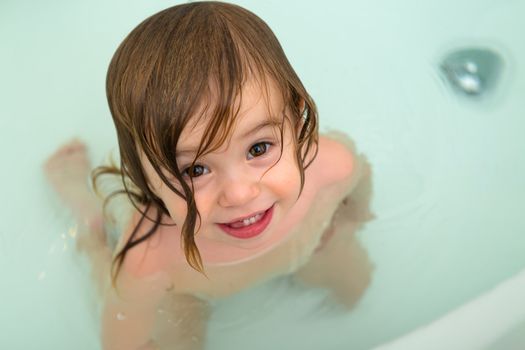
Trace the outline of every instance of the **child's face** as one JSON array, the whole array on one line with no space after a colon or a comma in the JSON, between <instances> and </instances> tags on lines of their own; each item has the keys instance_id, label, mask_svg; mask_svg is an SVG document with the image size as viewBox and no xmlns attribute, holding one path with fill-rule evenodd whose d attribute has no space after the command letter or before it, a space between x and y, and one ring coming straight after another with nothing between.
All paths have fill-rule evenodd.
<instances>
[{"instance_id":1,"label":"child's face","mask_svg":"<svg viewBox=\"0 0 525 350\"><path fill-rule=\"evenodd\" d=\"M300 177L295 158L295 149L291 131L287 121L283 127L283 152L279 161L281 139L278 127L282 122L281 112L283 104L282 98L273 85L269 86L269 103L266 103L258 84L245 84L242 96L241 107L230 138L217 150L204 156L196 161L193 170L188 169L194 158L196 150L202 138L206 125L202 123L188 126L183 132L177 146L177 162L183 175L189 184L189 175L193 177L194 195L201 219L201 226L195 238L206 246L213 242L249 249L268 245L272 238L272 234L294 205L300 192ZM187 213L186 201L179 197L162 182L149 163L145 162L145 169L155 192L163 201L174 223L181 229ZM257 214L250 220L234 224L235 219L248 217ZM273 124L267 124L270 118L268 105L276 119ZM181 189L180 185L174 180L174 187Z\"/></svg>"}]
</instances>

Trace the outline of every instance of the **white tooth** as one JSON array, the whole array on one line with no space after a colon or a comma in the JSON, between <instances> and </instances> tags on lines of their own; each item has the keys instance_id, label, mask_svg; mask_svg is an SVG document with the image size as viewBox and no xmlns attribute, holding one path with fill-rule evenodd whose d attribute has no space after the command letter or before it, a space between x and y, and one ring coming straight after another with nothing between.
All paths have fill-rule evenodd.
<instances>
[{"instance_id":1,"label":"white tooth","mask_svg":"<svg viewBox=\"0 0 525 350\"><path fill-rule=\"evenodd\" d=\"M242 221L244 226L247 226L252 224L256 222L262 217L262 213L258 214L256 214L256 215L250 218L245 219Z\"/></svg>"}]
</instances>

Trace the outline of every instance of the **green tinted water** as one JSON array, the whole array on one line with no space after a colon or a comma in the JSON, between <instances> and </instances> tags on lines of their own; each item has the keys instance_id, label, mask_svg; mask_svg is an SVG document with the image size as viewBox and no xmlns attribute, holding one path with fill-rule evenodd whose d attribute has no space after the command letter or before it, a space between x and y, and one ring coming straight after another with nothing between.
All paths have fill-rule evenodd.
<instances>
[{"instance_id":1,"label":"green tinted water","mask_svg":"<svg viewBox=\"0 0 525 350\"><path fill-rule=\"evenodd\" d=\"M463 1L446 3L435 1L419 2L406 0L394 2L372 2L236 1L256 13L272 27L296 70L319 107L322 129L337 128L350 134L372 163L374 183L373 209L378 218L358 234L375 266L372 282L363 299L351 313L345 313L324 302L325 291L302 289L283 278L218 303L209 328L208 349L367 349L401 335L450 311L525 267L522 213L525 173L523 108L525 43L519 36L524 2ZM85 263L75 257L71 237L67 235L71 222L43 180L39 164L61 143L76 134L88 142L94 162L99 162L117 144L104 94L105 72L112 54L125 35L144 18L175 3L164 1L23 2L5 1L0 4L1 76L2 183L4 227L0 229L0 259L3 277L0 345L4 348L25 349L97 349L97 326L91 307ZM497 88L485 99L474 102L456 95L441 79L438 67L441 56L451 48L485 44L500 53L506 63Z\"/></svg>"}]
</instances>

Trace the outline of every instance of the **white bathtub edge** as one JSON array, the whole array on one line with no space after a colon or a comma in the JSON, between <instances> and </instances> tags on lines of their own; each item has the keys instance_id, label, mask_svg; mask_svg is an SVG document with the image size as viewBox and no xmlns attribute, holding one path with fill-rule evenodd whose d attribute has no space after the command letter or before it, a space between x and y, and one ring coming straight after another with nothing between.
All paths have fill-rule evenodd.
<instances>
[{"instance_id":1,"label":"white bathtub edge","mask_svg":"<svg viewBox=\"0 0 525 350\"><path fill-rule=\"evenodd\" d=\"M454 310L435 321L419 328L406 335L375 348L375 350L445 349L483 349L498 339L514 326L525 319L525 269L512 277L501 283L491 290Z\"/></svg>"}]
</instances>

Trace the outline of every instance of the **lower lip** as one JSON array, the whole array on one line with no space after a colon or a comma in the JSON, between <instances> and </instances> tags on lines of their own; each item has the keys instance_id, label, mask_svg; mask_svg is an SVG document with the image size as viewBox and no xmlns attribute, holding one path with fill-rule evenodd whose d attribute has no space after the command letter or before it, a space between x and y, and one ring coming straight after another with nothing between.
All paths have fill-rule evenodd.
<instances>
[{"instance_id":1,"label":"lower lip","mask_svg":"<svg viewBox=\"0 0 525 350\"><path fill-rule=\"evenodd\" d=\"M238 238L242 239L246 239L251 238L257 236L263 232L269 224L271 222L273 211L274 206L273 206L267 210L259 221L253 224L243 227L237 228L233 228L225 224L217 224L221 229L229 235Z\"/></svg>"}]
</instances>

